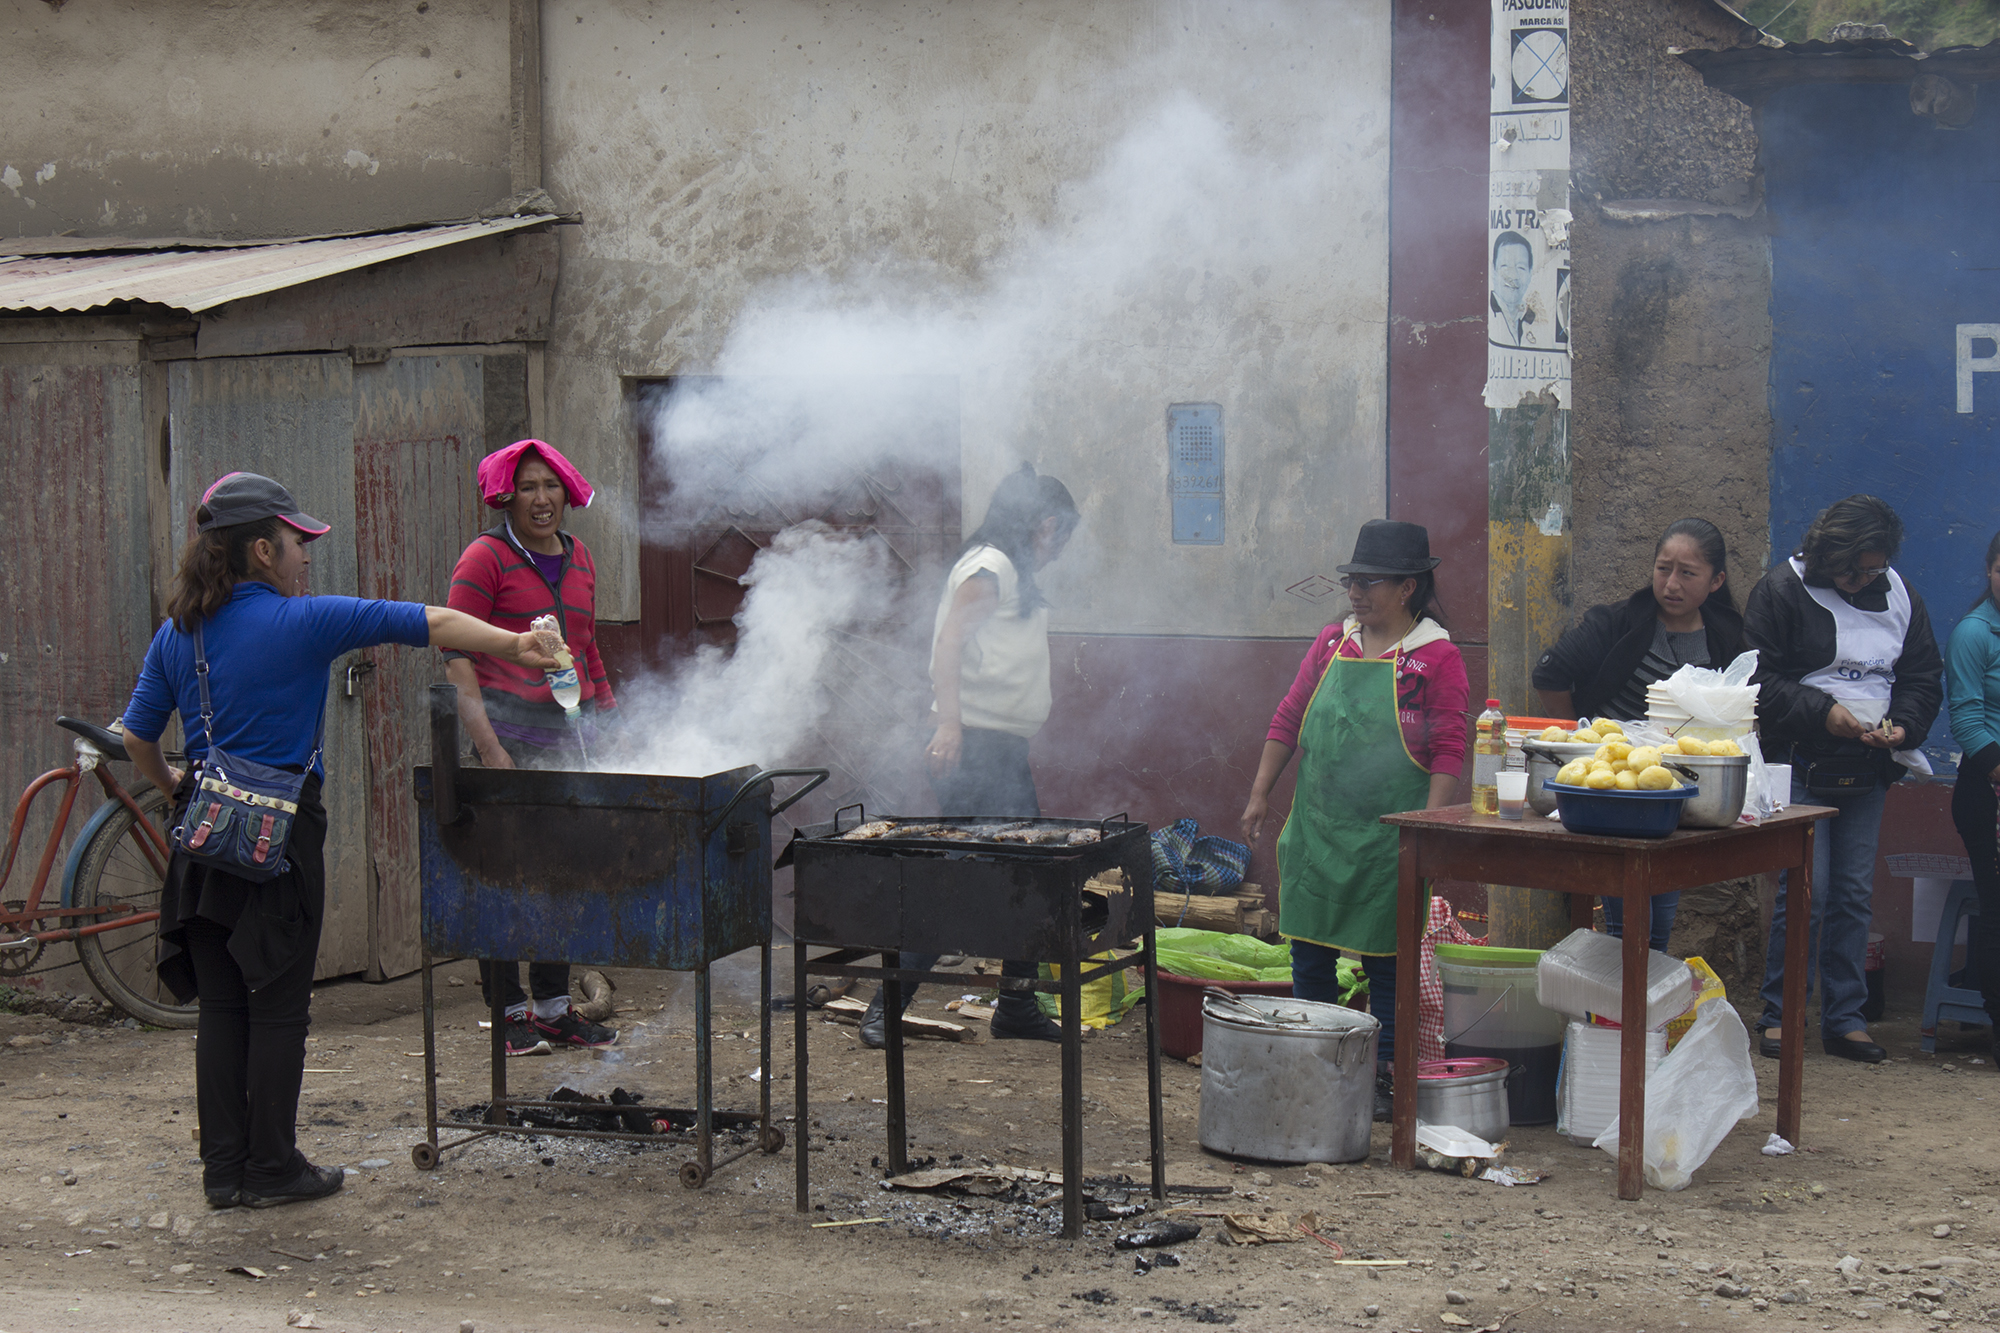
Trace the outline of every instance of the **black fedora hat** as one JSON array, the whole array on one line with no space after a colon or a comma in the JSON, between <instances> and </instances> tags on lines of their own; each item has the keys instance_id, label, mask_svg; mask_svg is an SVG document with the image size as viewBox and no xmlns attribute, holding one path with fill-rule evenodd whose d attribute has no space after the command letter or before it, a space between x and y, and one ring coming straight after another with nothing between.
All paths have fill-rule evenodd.
<instances>
[{"instance_id":1,"label":"black fedora hat","mask_svg":"<svg viewBox=\"0 0 2000 1333\"><path fill-rule=\"evenodd\" d=\"M1436 568L1441 559L1430 557L1427 528L1413 523L1378 519L1365 522L1356 538L1351 562L1336 567L1340 574L1413 575Z\"/></svg>"}]
</instances>

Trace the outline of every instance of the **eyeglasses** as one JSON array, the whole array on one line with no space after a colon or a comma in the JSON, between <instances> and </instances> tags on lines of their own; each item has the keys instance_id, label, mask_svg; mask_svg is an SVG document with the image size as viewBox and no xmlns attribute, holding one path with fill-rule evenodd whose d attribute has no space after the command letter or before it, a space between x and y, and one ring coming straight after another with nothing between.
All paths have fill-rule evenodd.
<instances>
[{"instance_id":1,"label":"eyeglasses","mask_svg":"<svg viewBox=\"0 0 2000 1333\"><path fill-rule=\"evenodd\" d=\"M1887 561L1880 565L1870 566L1864 566L1857 563L1848 567L1839 577L1848 579L1858 579L1864 582L1871 581L1881 575L1890 567Z\"/></svg>"},{"instance_id":2,"label":"eyeglasses","mask_svg":"<svg viewBox=\"0 0 2000 1333\"><path fill-rule=\"evenodd\" d=\"M1364 592L1381 584L1399 580L1391 576L1366 577L1356 576L1347 576L1339 579L1339 585L1349 593Z\"/></svg>"}]
</instances>

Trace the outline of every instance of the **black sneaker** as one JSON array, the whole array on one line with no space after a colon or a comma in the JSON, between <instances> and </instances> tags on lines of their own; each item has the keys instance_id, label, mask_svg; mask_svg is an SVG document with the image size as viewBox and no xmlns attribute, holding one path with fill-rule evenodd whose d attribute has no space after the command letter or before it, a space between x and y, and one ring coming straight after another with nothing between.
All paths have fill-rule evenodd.
<instances>
[{"instance_id":1,"label":"black sneaker","mask_svg":"<svg viewBox=\"0 0 2000 1333\"><path fill-rule=\"evenodd\" d=\"M553 1049L549 1042L537 1028L531 1014L524 1014L518 1018L507 1018L503 1025L503 1042L506 1055L510 1057L540 1054L551 1054Z\"/></svg>"},{"instance_id":2,"label":"black sneaker","mask_svg":"<svg viewBox=\"0 0 2000 1333\"><path fill-rule=\"evenodd\" d=\"M1373 1122L1390 1122L1393 1117L1393 1081L1388 1074L1378 1074L1375 1084L1373 1110Z\"/></svg>"},{"instance_id":3,"label":"black sneaker","mask_svg":"<svg viewBox=\"0 0 2000 1333\"><path fill-rule=\"evenodd\" d=\"M209 1208L217 1210L234 1209L242 1202L240 1186L210 1187L204 1186L204 1192Z\"/></svg>"},{"instance_id":4,"label":"black sneaker","mask_svg":"<svg viewBox=\"0 0 2000 1333\"><path fill-rule=\"evenodd\" d=\"M245 1189L240 1192L240 1202L247 1207L259 1209L324 1198L340 1191L344 1184L345 1170L339 1166L326 1167L316 1166L302 1160L302 1172L289 1184L268 1194L261 1194Z\"/></svg>"},{"instance_id":5,"label":"black sneaker","mask_svg":"<svg viewBox=\"0 0 2000 1333\"><path fill-rule=\"evenodd\" d=\"M613 1029L583 1021L571 1010L566 1010L553 1020L530 1014L530 1020L534 1029L554 1049L588 1049L609 1047L617 1041L618 1033Z\"/></svg>"}]
</instances>

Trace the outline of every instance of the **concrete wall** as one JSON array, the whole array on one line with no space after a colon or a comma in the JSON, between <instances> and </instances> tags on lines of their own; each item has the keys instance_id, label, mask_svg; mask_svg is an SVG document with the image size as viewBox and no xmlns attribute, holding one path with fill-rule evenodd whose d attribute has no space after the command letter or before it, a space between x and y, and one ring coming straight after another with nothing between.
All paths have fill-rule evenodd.
<instances>
[{"instance_id":1,"label":"concrete wall","mask_svg":"<svg viewBox=\"0 0 2000 1333\"><path fill-rule=\"evenodd\" d=\"M99 0L53 7L42 0L0 0L0 42L14 75L0 82L0 235L267 236L358 230L469 215L510 193L509 5L506 0Z\"/></svg>"},{"instance_id":2,"label":"concrete wall","mask_svg":"<svg viewBox=\"0 0 2000 1333\"><path fill-rule=\"evenodd\" d=\"M601 614L612 619L637 616L633 442L620 378L736 371L746 327L783 321L786 308L850 309L867 303L936 331L841 364L843 378L941 371L960 375L965 514L975 522L1000 474L1024 458L1065 479L1085 509L1084 535L1048 577L1059 629L1168 634L1299 635L1323 625L1329 605L1285 590L1344 561L1356 527L1383 510L1389 3L963 5L910 9L861 4L592 2L544 6L546 186L587 224L568 231L548 366L549 429L626 508L595 508L577 523L599 554ZM1221 403L1227 447L1226 545L1177 547L1169 541L1166 406L1185 400Z\"/></svg>"},{"instance_id":3,"label":"concrete wall","mask_svg":"<svg viewBox=\"0 0 2000 1333\"><path fill-rule=\"evenodd\" d=\"M1717 524L1730 545L1732 586L1739 606L1767 560L1770 421L1766 384L1771 343L1769 245L1756 164L1757 140L1750 108L1705 84L1667 48L1730 45L1738 26L1715 6L1694 0L1636 6L1612 0L1578 0L1573 9L1573 187L1576 326L1571 434L1575 535L1572 561L1575 611L1623 597L1647 581L1658 534L1676 518L1699 515Z\"/></svg>"}]
</instances>

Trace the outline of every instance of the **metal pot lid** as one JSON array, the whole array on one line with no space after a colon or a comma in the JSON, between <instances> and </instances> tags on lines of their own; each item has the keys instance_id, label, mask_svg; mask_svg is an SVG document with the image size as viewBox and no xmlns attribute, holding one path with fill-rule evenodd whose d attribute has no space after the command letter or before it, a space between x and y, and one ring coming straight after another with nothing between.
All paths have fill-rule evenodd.
<instances>
[{"instance_id":1,"label":"metal pot lid","mask_svg":"<svg viewBox=\"0 0 2000 1333\"><path fill-rule=\"evenodd\" d=\"M1506 1072L1510 1068L1508 1060L1495 1057L1466 1057L1421 1061L1418 1068L1419 1081L1470 1078Z\"/></svg>"},{"instance_id":2,"label":"metal pot lid","mask_svg":"<svg viewBox=\"0 0 2000 1333\"><path fill-rule=\"evenodd\" d=\"M1212 987L1204 992L1203 1017L1248 1027L1280 1029L1297 1032L1339 1033L1379 1027L1379 1020L1365 1013L1334 1004L1283 997L1234 994Z\"/></svg>"}]
</instances>

